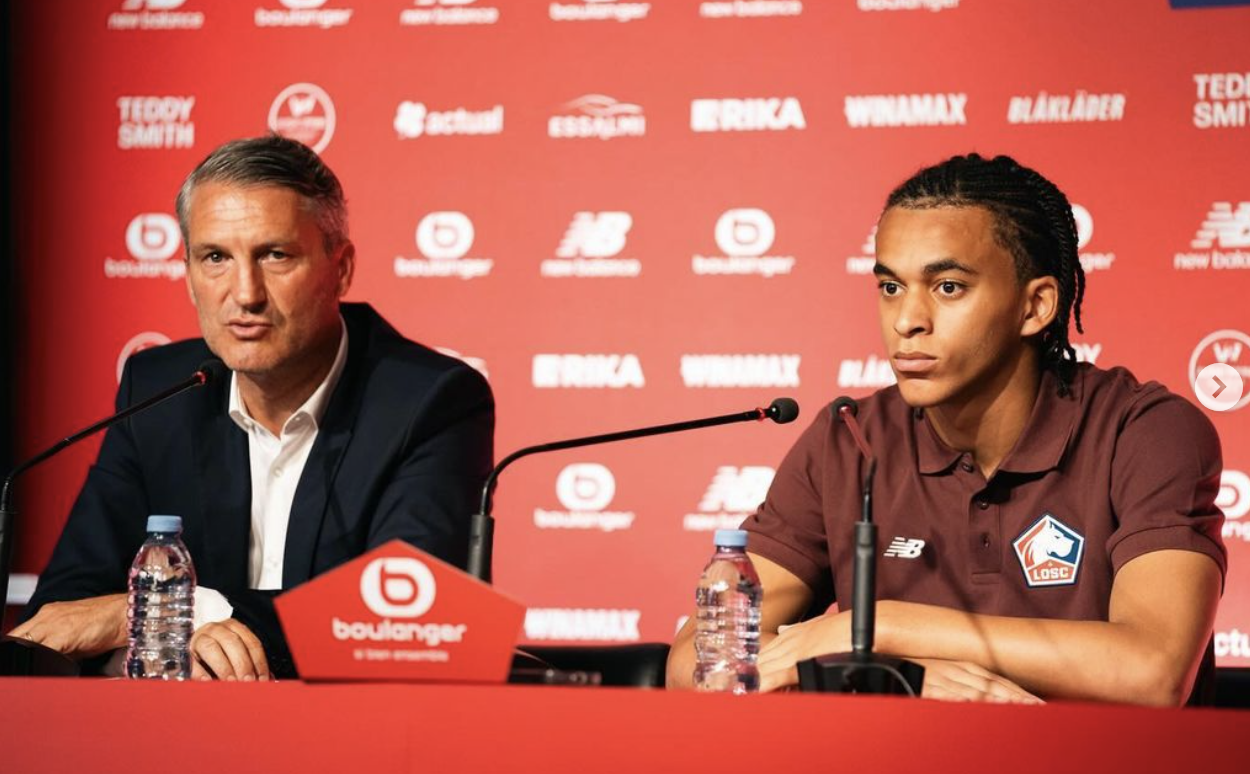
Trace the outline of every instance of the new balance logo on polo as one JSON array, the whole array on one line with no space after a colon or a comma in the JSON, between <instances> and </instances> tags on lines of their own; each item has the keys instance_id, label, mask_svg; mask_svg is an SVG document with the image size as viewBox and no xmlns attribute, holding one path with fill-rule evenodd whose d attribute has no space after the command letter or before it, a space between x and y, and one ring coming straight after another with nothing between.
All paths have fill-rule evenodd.
<instances>
[{"instance_id":1,"label":"new balance logo on polo","mask_svg":"<svg viewBox=\"0 0 1250 774\"><path fill-rule=\"evenodd\" d=\"M903 537L895 537L883 554L883 557L889 558L915 559L921 556L923 550L927 542L921 539L911 539Z\"/></svg>"}]
</instances>

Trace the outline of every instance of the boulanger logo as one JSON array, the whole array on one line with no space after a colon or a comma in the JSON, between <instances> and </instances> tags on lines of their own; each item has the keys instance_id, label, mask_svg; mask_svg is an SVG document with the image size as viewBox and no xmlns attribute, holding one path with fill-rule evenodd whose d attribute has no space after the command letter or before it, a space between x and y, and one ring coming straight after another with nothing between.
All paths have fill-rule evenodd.
<instances>
[{"instance_id":1,"label":"boulanger logo","mask_svg":"<svg viewBox=\"0 0 1250 774\"><path fill-rule=\"evenodd\" d=\"M1024 531L1012 544L1029 587L1043 587L1075 584L1083 555L1084 537L1060 521L1050 513L1046 513L1031 526Z\"/></svg>"},{"instance_id":2,"label":"boulanger logo","mask_svg":"<svg viewBox=\"0 0 1250 774\"><path fill-rule=\"evenodd\" d=\"M796 388L800 386L799 370L802 357L798 354L682 354L680 370L684 385L688 388L748 388L777 387Z\"/></svg>"},{"instance_id":3,"label":"boulanger logo","mask_svg":"<svg viewBox=\"0 0 1250 774\"><path fill-rule=\"evenodd\" d=\"M701 532L738 528L744 519L756 511L764 500L775 476L775 469L765 466L738 466L724 465L718 467L711 482L697 507L697 512L686 514L683 519L683 531Z\"/></svg>"},{"instance_id":4,"label":"boulanger logo","mask_svg":"<svg viewBox=\"0 0 1250 774\"><path fill-rule=\"evenodd\" d=\"M282 90L272 103L268 118L268 125L271 130L287 138L296 140L310 147L315 153L321 153L328 145L334 134L336 119L335 106L323 88L311 83L295 83Z\"/></svg>"},{"instance_id":5,"label":"boulanger logo","mask_svg":"<svg viewBox=\"0 0 1250 774\"><path fill-rule=\"evenodd\" d=\"M610 389L641 388L645 386L645 377L638 355L630 353L624 354L613 353L609 354L535 354L532 363L532 383L535 388L545 389L562 388L589 389Z\"/></svg>"},{"instance_id":6,"label":"boulanger logo","mask_svg":"<svg viewBox=\"0 0 1250 774\"><path fill-rule=\"evenodd\" d=\"M730 18L751 18L793 16L802 15L803 3L799 0L719 0L699 3L699 15L703 18L713 19Z\"/></svg>"},{"instance_id":7,"label":"boulanger logo","mask_svg":"<svg viewBox=\"0 0 1250 774\"><path fill-rule=\"evenodd\" d=\"M1225 73L1197 73L1193 75L1196 92L1196 97L1193 109L1193 124L1199 129L1244 128L1250 125L1250 73L1229 72Z\"/></svg>"},{"instance_id":8,"label":"boulanger logo","mask_svg":"<svg viewBox=\"0 0 1250 774\"><path fill-rule=\"evenodd\" d=\"M621 102L612 97L601 94L586 94L564 104L562 112L548 118L548 136L557 139L585 139L592 138L607 140L625 137L643 137L646 132L646 117L641 106L631 103Z\"/></svg>"},{"instance_id":9,"label":"boulanger logo","mask_svg":"<svg viewBox=\"0 0 1250 774\"><path fill-rule=\"evenodd\" d=\"M1250 269L1250 201L1241 201L1235 207L1231 201L1215 202L1190 243L1191 251L1174 254L1174 269L1187 271L1210 270Z\"/></svg>"},{"instance_id":10,"label":"boulanger logo","mask_svg":"<svg viewBox=\"0 0 1250 774\"><path fill-rule=\"evenodd\" d=\"M193 96L121 96L116 103L119 111L118 148L123 150L189 148L195 145L195 125L191 118L191 112L197 99Z\"/></svg>"},{"instance_id":11,"label":"boulanger logo","mask_svg":"<svg viewBox=\"0 0 1250 774\"><path fill-rule=\"evenodd\" d=\"M925 10L936 12L958 8L960 0L857 0L857 6L860 11L904 11Z\"/></svg>"},{"instance_id":12,"label":"boulanger logo","mask_svg":"<svg viewBox=\"0 0 1250 774\"><path fill-rule=\"evenodd\" d=\"M690 123L693 132L729 132L801 130L807 127L801 104L796 96L779 97L705 99L692 99Z\"/></svg>"},{"instance_id":13,"label":"boulanger logo","mask_svg":"<svg viewBox=\"0 0 1250 774\"><path fill-rule=\"evenodd\" d=\"M1227 540L1235 537L1250 542L1250 520L1242 521L1250 512L1250 475L1243 471L1226 469L1222 472L1219 491L1214 504L1223 511L1226 518L1221 535Z\"/></svg>"},{"instance_id":14,"label":"boulanger logo","mask_svg":"<svg viewBox=\"0 0 1250 774\"><path fill-rule=\"evenodd\" d=\"M413 557L384 557L371 561L362 572L360 582L361 597L367 607L376 615L383 617L417 618L428 612L434 604L436 597L436 585L434 575L424 563Z\"/></svg>"},{"instance_id":15,"label":"boulanger logo","mask_svg":"<svg viewBox=\"0 0 1250 774\"><path fill-rule=\"evenodd\" d=\"M396 276L405 278L458 277L465 280L487 276L493 267L493 258L466 257L474 243L475 229L472 221L466 214L456 211L437 211L426 214L418 224L415 234L416 245L423 257L396 256L393 266Z\"/></svg>"},{"instance_id":16,"label":"boulanger logo","mask_svg":"<svg viewBox=\"0 0 1250 774\"><path fill-rule=\"evenodd\" d=\"M254 12L254 22L257 27L314 27L325 29L340 27L348 24L353 14L353 10L346 8L322 8L328 0L281 0L282 9L272 8L256 8Z\"/></svg>"},{"instance_id":17,"label":"boulanger logo","mask_svg":"<svg viewBox=\"0 0 1250 774\"><path fill-rule=\"evenodd\" d=\"M485 110L469 110L463 107L448 110L430 111L423 102L404 101L399 104L393 123L393 127L400 139L413 139L423 136L470 135L496 135L502 133L504 125L504 109L501 104Z\"/></svg>"},{"instance_id":18,"label":"boulanger logo","mask_svg":"<svg viewBox=\"0 0 1250 774\"><path fill-rule=\"evenodd\" d=\"M923 93L910 94L847 95L844 99L844 112L849 126L853 128L918 127L966 125L967 93Z\"/></svg>"},{"instance_id":19,"label":"boulanger logo","mask_svg":"<svg viewBox=\"0 0 1250 774\"><path fill-rule=\"evenodd\" d=\"M869 354L865 359L842 359L839 368L837 381L839 388L858 388L877 389L886 387L896 384L897 380L888 358L880 357L875 354Z\"/></svg>"},{"instance_id":20,"label":"boulanger logo","mask_svg":"<svg viewBox=\"0 0 1250 774\"><path fill-rule=\"evenodd\" d=\"M561 471L556 480L556 496L565 510L548 510L536 508L534 512L534 525L540 529L596 529L607 532L630 528L635 518L635 512L606 510L616 495L616 483L613 474L606 466L596 463L576 463L567 466Z\"/></svg>"},{"instance_id":21,"label":"boulanger logo","mask_svg":"<svg viewBox=\"0 0 1250 774\"><path fill-rule=\"evenodd\" d=\"M147 261L165 260L171 257L177 252L180 242L180 232L177 220L172 216L162 213L146 213L136 216L128 225L126 233L126 242L128 250L135 259Z\"/></svg>"},{"instance_id":22,"label":"boulanger logo","mask_svg":"<svg viewBox=\"0 0 1250 774\"><path fill-rule=\"evenodd\" d=\"M544 277L638 277L641 272L641 260L617 257L625 247L627 235L633 224L631 213L620 211L582 211L575 214L555 252L556 258L542 260L540 274Z\"/></svg>"},{"instance_id":23,"label":"boulanger logo","mask_svg":"<svg viewBox=\"0 0 1250 774\"><path fill-rule=\"evenodd\" d=\"M121 5L121 10L113 13L108 17L107 25L109 30L197 30L203 27L205 17L201 11L178 11L187 0L126 0Z\"/></svg>"},{"instance_id":24,"label":"boulanger logo","mask_svg":"<svg viewBox=\"0 0 1250 774\"><path fill-rule=\"evenodd\" d=\"M104 258L104 275L109 278L165 278L173 280L183 279L187 268L183 260L170 260L178 251L181 239L179 227L175 218L165 213L141 213L131 220L125 231L125 243L131 258L125 259Z\"/></svg>"},{"instance_id":25,"label":"boulanger logo","mask_svg":"<svg viewBox=\"0 0 1250 774\"><path fill-rule=\"evenodd\" d=\"M640 640L639 624L642 611L634 609L534 608L529 608L526 613L524 626L526 638L532 641L556 640L563 641L633 642Z\"/></svg>"},{"instance_id":26,"label":"boulanger logo","mask_svg":"<svg viewBox=\"0 0 1250 774\"><path fill-rule=\"evenodd\" d=\"M1094 93L1078 90L1071 94L1052 94L1042 91L1035 95L1017 95L1010 98L1007 111L1008 124L1036 124L1114 122L1123 120L1127 98L1124 93Z\"/></svg>"},{"instance_id":27,"label":"boulanger logo","mask_svg":"<svg viewBox=\"0 0 1250 774\"><path fill-rule=\"evenodd\" d=\"M136 335L126 342L119 355L116 366L116 372L118 383L120 384L127 360L133 355L144 350L170 343L171 339L163 333L152 331L146 331Z\"/></svg>"},{"instance_id":28,"label":"boulanger logo","mask_svg":"<svg viewBox=\"0 0 1250 774\"><path fill-rule=\"evenodd\" d=\"M851 275L871 275L876 264L875 245L875 240L877 232L877 226L875 223L861 247L858 255L849 256L846 260L846 272Z\"/></svg>"},{"instance_id":29,"label":"boulanger logo","mask_svg":"<svg viewBox=\"0 0 1250 774\"><path fill-rule=\"evenodd\" d=\"M627 22L644 18L649 14L650 3L626 2L617 2L617 0L582 0L582 2L552 2L548 7L550 19L554 21L606 21Z\"/></svg>"},{"instance_id":30,"label":"boulanger logo","mask_svg":"<svg viewBox=\"0 0 1250 774\"><path fill-rule=\"evenodd\" d=\"M692 270L697 275L758 275L768 278L791 273L796 259L792 256L766 255L774 243L776 235L775 223L768 213L759 208L738 208L728 210L719 217L714 229L714 239L723 255L713 256L694 255L692 259Z\"/></svg>"},{"instance_id":31,"label":"boulanger logo","mask_svg":"<svg viewBox=\"0 0 1250 774\"><path fill-rule=\"evenodd\" d=\"M1083 270L1087 273L1109 270L1116 259L1115 253L1107 252L1089 252L1085 250L1092 239L1094 232L1094 222L1091 214L1088 209L1079 204L1072 204L1071 207L1077 231L1079 257Z\"/></svg>"},{"instance_id":32,"label":"boulanger logo","mask_svg":"<svg viewBox=\"0 0 1250 774\"><path fill-rule=\"evenodd\" d=\"M401 11L399 21L402 26L459 26L496 24L500 17L500 8L488 6L478 6L475 0L413 0L414 8L408 8Z\"/></svg>"},{"instance_id":33,"label":"boulanger logo","mask_svg":"<svg viewBox=\"0 0 1250 774\"><path fill-rule=\"evenodd\" d=\"M429 567L414 557L383 557L371 561L361 573L360 590L362 601L374 615L381 617L382 621L343 621L336 616L331 619L332 634L336 640L417 643L434 648L447 643L463 642L468 625L414 621L396 621L391 618L417 619L429 612L436 600L436 581ZM436 661L448 661L451 655L446 651L421 651L405 653L407 657Z\"/></svg>"},{"instance_id":34,"label":"boulanger logo","mask_svg":"<svg viewBox=\"0 0 1250 774\"><path fill-rule=\"evenodd\" d=\"M1191 387L1195 395L1204 406L1217 411L1230 411L1242 408L1250 401L1250 390L1245 389L1245 383L1250 380L1250 336L1239 330L1225 329L1211 333L1198 344L1191 357L1188 370Z\"/></svg>"}]
</instances>

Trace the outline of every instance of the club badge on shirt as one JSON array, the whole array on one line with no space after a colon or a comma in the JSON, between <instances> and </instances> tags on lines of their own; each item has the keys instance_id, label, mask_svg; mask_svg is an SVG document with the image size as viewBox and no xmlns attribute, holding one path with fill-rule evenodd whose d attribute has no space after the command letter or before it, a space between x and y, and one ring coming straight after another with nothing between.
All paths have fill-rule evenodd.
<instances>
[{"instance_id":1,"label":"club badge on shirt","mask_svg":"<svg viewBox=\"0 0 1250 774\"><path fill-rule=\"evenodd\" d=\"M1075 584L1083 553L1084 537L1060 521L1052 513L1046 512L1014 540L1012 544L1028 585L1034 587L1069 585Z\"/></svg>"}]
</instances>

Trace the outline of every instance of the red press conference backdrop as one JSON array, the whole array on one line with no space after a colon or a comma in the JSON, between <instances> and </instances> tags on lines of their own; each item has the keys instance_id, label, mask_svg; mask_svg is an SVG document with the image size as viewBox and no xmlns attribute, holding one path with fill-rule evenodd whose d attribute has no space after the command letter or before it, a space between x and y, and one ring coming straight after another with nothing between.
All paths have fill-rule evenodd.
<instances>
[{"instance_id":1,"label":"red press conference backdrop","mask_svg":"<svg viewBox=\"0 0 1250 774\"><path fill-rule=\"evenodd\" d=\"M748 408L782 394L797 397L805 414L793 426L737 426L525 460L504 476L498 500L497 581L530 608L525 631L531 640L668 640L685 612L714 527L735 523L762 499L779 459L819 408L838 394L864 395L891 382L875 319L871 234L885 193L918 167L958 152L1009 153L1052 176L1075 203L1088 282L1081 356L1102 366L1123 365L1197 402L1195 374L1221 361L1250 378L1250 7L1161 0L994 2L988 0L664 1L377 0L69 0L17 6L16 214L21 284L19 452L25 454L109 411L121 361L137 348L196 335L172 213L173 194L189 169L220 141L275 129L313 144L345 182L360 261L351 298L369 301L411 338L455 352L488 374L499 400L498 452L535 442ZM1206 410L1223 440L1226 469L1220 496L1231 563L1215 639L1222 664L1250 663L1250 384L1230 407ZM97 446L88 444L46 466L23 483L18 571L39 573Z\"/></svg>"}]
</instances>

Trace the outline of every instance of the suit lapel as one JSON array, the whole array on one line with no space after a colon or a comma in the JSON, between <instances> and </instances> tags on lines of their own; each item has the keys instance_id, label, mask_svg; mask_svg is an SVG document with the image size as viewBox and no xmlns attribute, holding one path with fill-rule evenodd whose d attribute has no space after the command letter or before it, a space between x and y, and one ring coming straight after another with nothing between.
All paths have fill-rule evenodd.
<instances>
[{"instance_id":1,"label":"suit lapel","mask_svg":"<svg viewBox=\"0 0 1250 774\"><path fill-rule=\"evenodd\" d=\"M364 389L366 353L370 343L368 326L357 320L349 305L343 305L342 310L348 329L348 349L347 362L320 424L317 437L298 483L291 510L284 553L282 587L288 589L309 580L315 572L316 551L330 498L334 491L338 471L345 451L350 442Z\"/></svg>"},{"instance_id":2,"label":"suit lapel","mask_svg":"<svg viewBox=\"0 0 1250 774\"><path fill-rule=\"evenodd\" d=\"M202 425L204 432L194 447L195 462L201 485L201 509L205 516L203 527L207 557L195 557L196 563L201 565L199 576L222 588L247 588L251 522L251 489L249 456L246 434L236 426L227 414L224 401L208 401L208 415Z\"/></svg>"}]
</instances>

